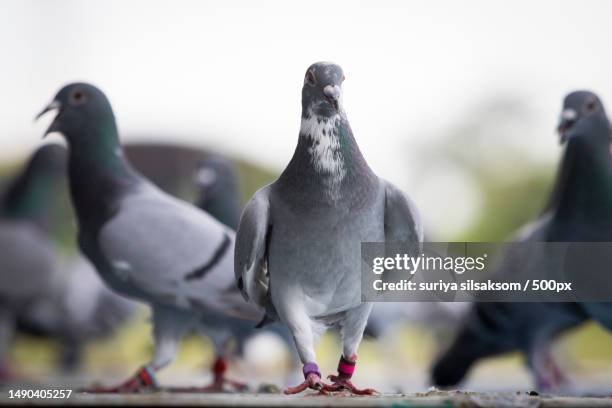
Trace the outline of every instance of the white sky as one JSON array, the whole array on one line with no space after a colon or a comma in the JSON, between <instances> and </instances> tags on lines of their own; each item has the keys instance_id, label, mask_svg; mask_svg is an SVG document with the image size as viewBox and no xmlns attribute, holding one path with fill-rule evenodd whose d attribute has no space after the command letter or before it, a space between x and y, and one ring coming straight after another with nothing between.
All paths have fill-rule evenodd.
<instances>
[{"instance_id":1,"label":"white sky","mask_svg":"<svg viewBox=\"0 0 612 408\"><path fill-rule=\"evenodd\" d=\"M418 141L455 123L476 103L497 94L514 94L524 98L537 115L528 135L516 135L534 153L550 160L559 153L552 134L563 94L576 88L596 89L605 100L612 101L611 17L612 2L602 1L241 1L95 1L3 0L0 4L0 159L21 154L36 146L49 119L33 125L32 118L64 83L82 79L100 86L112 100L122 134L171 135L172 141L193 143L244 157L274 169L283 169L295 147L299 125L301 85L306 68L314 61L329 60L342 64L346 74L344 102L353 130L364 154L377 173L410 192L411 168L405 149L411 140Z\"/></svg>"}]
</instances>

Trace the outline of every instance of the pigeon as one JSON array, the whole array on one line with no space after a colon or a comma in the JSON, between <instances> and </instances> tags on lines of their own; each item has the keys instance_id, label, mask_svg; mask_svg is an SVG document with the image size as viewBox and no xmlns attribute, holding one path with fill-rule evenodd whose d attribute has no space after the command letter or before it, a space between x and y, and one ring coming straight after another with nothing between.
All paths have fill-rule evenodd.
<instances>
[{"instance_id":1,"label":"pigeon","mask_svg":"<svg viewBox=\"0 0 612 408\"><path fill-rule=\"evenodd\" d=\"M61 368L66 372L74 372L80 365L83 350L89 342L107 338L113 335L118 328L134 317L137 307L136 303L110 290L102 281L91 264L81 256L77 256L61 268L67 271L57 278L57 284L46 293L45 302L38 302L36 307L21 311L17 316L17 330L22 333L41 338L57 339L59 344Z\"/></svg>"},{"instance_id":2,"label":"pigeon","mask_svg":"<svg viewBox=\"0 0 612 408\"><path fill-rule=\"evenodd\" d=\"M201 161L201 162L196 172L195 181L198 188L198 197L196 203L198 207L207 212L223 224L235 231L237 229L241 213L241 209L237 175L233 164L228 160L220 156L212 155Z\"/></svg>"},{"instance_id":3,"label":"pigeon","mask_svg":"<svg viewBox=\"0 0 612 408\"><path fill-rule=\"evenodd\" d=\"M3 220L26 221L37 226L41 230L47 232L52 211L52 198L59 188L64 175L64 171L66 164L66 149L58 144L48 144L42 146L34 153L21 173L12 180L0 196L0 215Z\"/></svg>"},{"instance_id":4,"label":"pigeon","mask_svg":"<svg viewBox=\"0 0 612 408\"><path fill-rule=\"evenodd\" d=\"M437 360L432 369L432 381L434 385L444 388L453 387L460 383L478 360L518 350L524 353L527 365L533 376L536 388L542 392L563 392L569 385L569 379L554 358L552 351L552 342L561 334L585 322L588 318L578 305L573 303L500 303L475 303L465 318L462 325L450 346Z\"/></svg>"},{"instance_id":5,"label":"pigeon","mask_svg":"<svg viewBox=\"0 0 612 408\"><path fill-rule=\"evenodd\" d=\"M334 63L319 62L308 67L303 84L301 124L296 150L288 165L277 180L256 192L243 211L237 233L234 267L238 286L247 300L265 309L267 321L281 320L291 332L303 366L304 383L284 390L288 394L299 393L309 388L325 392L347 390L356 394L373 394L375 389L357 389L350 380L356 365L358 348L372 307L371 303L361 301L361 270L360 243L367 241L378 242L389 241L413 243L422 241L422 226L415 206L397 187L376 176L367 164L354 138L342 104L342 84L344 77L342 68ZM316 359L314 346L320 334L328 326L337 326L340 331L343 349L338 368L338 375L329 376L333 384L324 384Z\"/></svg>"},{"instance_id":6,"label":"pigeon","mask_svg":"<svg viewBox=\"0 0 612 408\"><path fill-rule=\"evenodd\" d=\"M168 142L172 137L157 133L154 138L165 141L159 143L147 142L131 142L123 144L124 153L131 165L141 174L165 192L182 199L194 199L194 171L209 153L203 149L192 146Z\"/></svg>"},{"instance_id":7,"label":"pigeon","mask_svg":"<svg viewBox=\"0 0 612 408\"><path fill-rule=\"evenodd\" d=\"M521 229L514 242L612 242L612 158L610 152L610 125L602 103L595 93L584 91L575 91L565 97L558 130L560 141L565 147L554 189L548 202L538 219ZM567 379L550 354L550 343L560 334L592 318L611 329L612 310L609 303L501 303L475 303L466 320L450 347L434 364L432 370L432 380L434 384L448 387L460 382L474 363L481 358L517 349L524 352L538 387L543 390L557 390L567 385ZM544 265L545 260L537 257L528 260L536 265Z\"/></svg>"},{"instance_id":8,"label":"pigeon","mask_svg":"<svg viewBox=\"0 0 612 408\"><path fill-rule=\"evenodd\" d=\"M18 307L13 312L13 331L39 337L55 338L60 340L60 360L62 368L66 371L73 371L79 363L80 352L88 341L108 336L120 324L129 318L134 310L132 303L108 290L82 258L66 268L61 265L56 255L45 250L46 266L31 271L32 275L24 273L20 279L38 283L45 290L39 292L29 300L26 307ZM51 210L61 182L65 176L67 153L64 147L51 143L40 148L24 171L3 195L0 206L3 220L9 219L25 221L31 225L36 225L39 231L44 234L43 240L50 240ZM68 269L68 274L60 273L58 269ZM35 277L33 273L40 273L39 278ZM53 249L49 241L46 247Z\"/></svg>"},{"instance_id":9,"label":"pigeon","mask_svg":"<svg viewBox=\"0 0 612 408\"><path fill-rule=\"evenodd\" d=\"M154 374L175 359L180 340L187 331L206 331L217 347L227 331L226 322L235 319L260 320L263 311L245 302L235 284L233 273L233 252L235 233L206 213L189 204L163 192L133 169L123 154L113 111L107 97L95 86L85 83L73 83L63 87L38 117L49 111L58 112L45 134L60 132L69 144L68 174L71 197L78 221L78 244L83 254L90 260L105 283L122 295L151 305L155 347L152 360L137 371L135 375L116 387L92 389L97 392L136 392L159 387ZM220 377L225 371L224 361L216 361L215 381L211 386L216 389L225 378ZM222 325L218 325L217 314L227 316ZM209 387L190 389L208 391Z\"/></svg>"},{"instance_id":10,"label":"pigeon","mask_svg":"<svg viewBox=\"0 0 612 408\"><path fill-rule=\"evenodd\" d=\"M0 283L0 360L4 361L15 330L18 316L37 307L47 300L48 294L56 285L58 273L56 252L49 237L48 228L53 194L58 190L66 162L66 153L63 147L56 145L46 145L41 147L34 153L21 173L9 184L0 201L0 269L2 273L2 279Z\"/></svg>"}]
</instances>

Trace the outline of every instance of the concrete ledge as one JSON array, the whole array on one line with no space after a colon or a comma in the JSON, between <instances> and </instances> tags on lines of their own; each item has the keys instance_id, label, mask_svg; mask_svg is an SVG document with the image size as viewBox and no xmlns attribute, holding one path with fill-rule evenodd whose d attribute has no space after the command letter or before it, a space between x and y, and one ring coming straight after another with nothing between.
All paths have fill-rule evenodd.
<instances>
[{"instance_id":1,"label":"concrete ledge","mask_svg":"<svg viewBox=\"0 0 612 408\"><path fill-rule=\"evenodd\" d=\"M157 406L202 406L225 407L389 407L479 407L502 406L537 407L612 407L612 397L572 397L550 396L532 396L525 393L483 393L456 391L433 391L428 393L406 394L388 394L370 397L358 397L347 395L321 396L314 393L291 396L276 394L200 394L160 392L135 395L99 395L79 393L75 394L69 399L60 400L38 399L28 400L8 399L8 395L3 393L0 404L5 405L52 405L73 406L79 405L136 406L148 405Z\"/></svg>"}]
</instances>

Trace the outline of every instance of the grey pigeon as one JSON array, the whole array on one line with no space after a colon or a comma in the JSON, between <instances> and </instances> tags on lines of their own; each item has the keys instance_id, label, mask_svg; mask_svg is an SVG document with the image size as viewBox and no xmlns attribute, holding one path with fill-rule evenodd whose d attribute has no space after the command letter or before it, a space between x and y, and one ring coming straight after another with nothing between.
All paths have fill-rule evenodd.
<instances>
[{"instance_id":1,"label":"grey pigeon","mask_svg":"<svg viewBox=\"0 0 612 408\"><path fill-rule=\"evenodd\" d=\"M84 259L80 259L67 267L59 262L50 241L51 216L61 182L65 179L67 152L64 147L54 144L43 146L38 150L24 170L13 182L0 199L1 212L4 226L11 220L20 224L19 231L36 225L36 234L41 238L31 243L34 259L39 259L40 251L36 250L38 244L44 247L41 265L35 269L21 271L13 269L20 277L14 277L23 285L36 283L36 295L31 296L25 307L15 307L12 315L14 328L17 332L40 337L51 337L59 340L61 367L67 371L75 369L80 359L80 352L88 341L110 335L118 325L127 320L134 310L133 303L109 291ZM17 254L26 249L25 245ZM22 260L22 265L28 264Z\"/></svg>"},{"instance_id":2,"label":"grey pigeon","mask_svg":"<svg viewBox=\"0 0 612 408\"><path fill-rule=\"evenodd\" d=\"M55 285L46 289L44 302L37 302L35 306L21 311L17 315L17 328L19 332L38 337L54 339L59 343L61 368L67 372L75 371L80 364L83 350L89 342L110 337L124 324L134 316L137 309L136 303L112 291L104 284L91 264L81 256L77 256L66 265L60 265L65 272L58 274Z\"/></svg>"},{"instance_id":3,"label":"grey pigeon","mask_svg":"<svg viewBox=\"0 0 612 408\"><path fill-rule=\"evenodd\" d=\"M432 369L432 381L437 386L445 388L455 386L462 381L472 367L481 359L519 350L524 353L528 367L533 375L536 388L542 392L557 392L566 391L569 380L554 358L551 346L556 337L589 319L578 305L573 303L500 303L476 303L465 318L450 346L436 361Z\"/></svg>"},{"instance_id":4,"label":"grey pigeon","mask_svg":"<svg viewBox=\"0 0 612 408\"><path fill-rule=\"evenodd\" d=\"M561 143L565 145L565 149L554 188L548 203L538 219L523 229L516 238L516 242L612 242L612 157L610 153L610 126L602 102L593 92L578 91L569 94L565 99L558 129ZM538 387L544 390L556 390L564 386L567 380L550 354L550 344L559 334L592 318L612 330L612 308L609 303L476 303L450 348L435 363L432 372L433 383L442 386L453 386L463 379L472 365L481 358L517 349L524 351ZM537 265L545 265L546 260L536 257L529 260Z\"/></svg>"},{"instance_id":5,"label":"grey pigeon","mask_svg":"<svg viewBox=\"0 0 612 408\"><path fill-rule=\"evenodd\" d=\"M359 390L349 381L355 368L357 351L373 304L361 302L361 270L360 243L366 241L390 241L416 243L422 240L422 229L415 207L399 189L376 176L367 164L355 141L342 104L343 71L338 65L323 62L311 65L306 73L302 90L302 115L297 147L291 161L276 181L256 192L243 211L237 235L235 258L235 272L238 286L249 301L266 309L266 320L281 320L291 331L302 363L305 381L297 387L287 389L285 393L297 393L309 388L324 392L347 389L355 393L372 394L373 389ZM330 376L333 385L323 384L313 347L318 337L327 326L339 326L343 347L338 376Z\"/></svg>"},{"instance_id":6,"label":"grey pigeon","mask_svg":"<svg viewBox=\"0 0 612 408\"><path fill-rule=\"evenodd\" d=\"M236 169L232 162L218 155L211 155L202 160L196 172L195 181L198 188L198 194L196 205L233 230L237 229L241 213L239 189Z\"/></svg>"},{"instance_id":7,"label":"grey pigeon","mask_svg":"<svg viewBox=\"0 0 612 408\"><path fill-rule=\"evenodd\" d=\"M84 83L75 83L63 87L40 115L51 110L59 111L46 133L59 132L66 138L70 148L68 171L71 196L78 220L78 243L81 250L93 264L104 281L118 293L147 303L152 307L155 347L153 359L130 379L117 387L93 390L101 392L130 392L156 387L154 373L171 362L175 357L180 339L189 330L206 330L216 344L225 336L226 326L215 327L216 319L208 320L211 315L220 314L227 316L226 320L243 318L257 320L261 317L261 311L245 302L236 288L232 273L233 261L234 232L195 207L164 193L135 171L124 157L112 109L105 95L94 86Z\"/></svg>"},{"instance_id":8,"label":"grey pigeon","mask_svg":"<svg viewBox=\"0 0 612 408\"><path fill-rule=\"evenodd\" d=\"M53 245L49 238L47 228L51 210L51 202L64 172L66 157L65 149L57 145L46 145L36 151L23 170L9 185L0 202L0 268L2 275L0 282L0 360L4 358L15 330L18 316L23 313L38 307L47 300L48 293L56 286L57 276L57 259Z\"/></svg>"}]
</instances>

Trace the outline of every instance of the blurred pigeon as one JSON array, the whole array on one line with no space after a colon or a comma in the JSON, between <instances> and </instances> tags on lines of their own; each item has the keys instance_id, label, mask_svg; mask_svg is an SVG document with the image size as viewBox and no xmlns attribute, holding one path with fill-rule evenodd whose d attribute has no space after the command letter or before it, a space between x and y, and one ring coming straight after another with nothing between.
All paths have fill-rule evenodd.
<instances>
[{"instance_id":1,"label":"blurred pigeon","mask_svg":"<svg viewBox=\"0 0 612 408\"><path fill-rule=\"evenodd\" d=\"M237 233L235 267L237 282L246 299L265 308L267 320L280 320L288 326L293 335L303 366L305 381L297 387L287 389L285 393L298 393L310 387L324 392L345 389L358 394L372 394L373 389L359 390L353 386L350 379L355 369L358 349L372 305L361 301L361 270L360 243L366 241L382 241L417 242L422 239L422 228L414 206L402 192L389 183L377 177L368 166L355 141L342 105L343 70L333 63L315 63L307 69L302 92L302 118L297 147L292 159L277 181L259 190L245 207ZM343 345L337 376L330 376L333 385L323 384L313 345L326 326L339 326Z\"/></svg>"},{"instance_id":2,"label":"blurred pigeon","mask_svg":"<svg viewBox=\"0 0 612 408\"><path fill-rule=\"evenodd\" d=\"M551 346L554 339L564 332L586 321L587 317L577 304L569 303L500 303L475 303L465 319L463 324L451 345L435 363L432 370L432 380L435 385L441 387L449 387L457 385L465 376L473 365L480 359L518 350L525 354L528 366L532 373L537 387L541 391L562 391L568 384L568 379L553 357Z\"/></svg>"},{"instance_id":3,"label":"blurred pigeon","mask_svg":"<svg viewBox=\"0 0 612 408\"><path fill-rule=\"evenodd\" d=\"M25 168L8 187L2 196L0 204L0 268L2 275L0 282L0 358L4 358L11 341L18 315L36 307L45 300L49 292L56 285L57 271L57 260L53 246L46 231L50 210L50 201L58 186L65 169L66 157L65 149L57 145L45 145L37 150L27 164Z\"/></svg>"},{"instance_id":4,"label":"blurred pigeon","mask_svg":"<svg viewBox=\"0 0 612 408\"><path fill-rule=\"evenodd\" d=\"M220 156L209 156L200 163L195 176L195 180L199 190L196 205L233 230L238 227L241 211L238 183L236 171L233 164L228 160Z\"/></svg>"},{"instance_id":5,"label":"blurred pigeon","mask_svg":"<svg viewBox=\"0 0 612 408\"><path fill-rule=\"evenodd\" d=\"M187 330L206 330L214 340L221 338L228 326L215 327L216 319L208 319L218 313L226 315L226 320L246 318L256 320L262 316L260 311L243 301L233 279L232 248L234 244L234 233L207 214L188 204L164 193L132 169L123 154L112 109L105 95L94 86L82 82L64 86L39 116L50 110L59 110L46 133L61 132L70 146L68 171L72 201L76 211L79 227L78 243L84 254L90 259L105 282L119 293L148 303L152 306L155 344L154 358L132 378L117 387L96 390L102 392L130 392L156 387L154 373L171 362L175 357L179 341ZM216 378L213 385L216 389L223 378ZM220 361L217 373L225 369Z\"/></svg>"},{"instance_id":6,"label":"blurred pigeon","mask_svg":"<svg viewBox=\"0 0 612 408\"><path fill-rule=\"evenodd\" d=\"M66 148L56 144L48 144L40 147L32 156L23 171L12 180L0 196L0 216L3 220L26 221L31 224L35 224L40 230L46 230L49 225L51 213L51 199L58 189L64 173L66 164Z\"/></svg>"},{"instance_id":7,"label":"blurred pigeon","mask_svg":"<svg viewBox=\"0 0 612 408\"><path fill-rule=\"evenodd\" d=\"M193 199L194 185L193 179L194 171L209 153L205 150L197 147L169 142L172 138L170 135L156 134L154 138L165 141L159 143L153 142L126 142L122 147L125 155L130 163L138 172L165 192L182 199ZM139 138L150 137L152 135L135 135Z\"/></svg>"},{"instance_id":8,"label":"blurred pigeon","mask_svg":"<svg viewBox=\"0 0 612 408\"><path fill-rule=\"evenodd\" d=\"M133 317L137 308L136 303L111 291L102 281L91 264L83 257L77 256L65 267L66 273L59 274L56 285L47 291L44 302L38 302L36 306L18 313L17 318L17 326L19 331L38 337L59 339L60 361L64 371L75 371L81 360L81 354L88 341L106 338L115 333L116 329Z\"/></svg>"},{"instance_id":9,"label":"blurred pigeon","mask_svg":"<svg viewBox=\"0 0 612 408\"><path fill-rule=\"evenodd\" d=\"M515 242L612 242L612 158L610 154L610 127L603 105L597 96L591 92L578 91L570 94L565 98L558 129L561 143L566 145L555 187L548 204L539 218L519 233ZM469 369L478 359L517 349L524 351L539 388L545 390L554 390L565 386L566 379L550 354L550 344L556 336L592 317L612 330L612 307L608 304L538 303L476 303L450 348L435 364L432 371L433 384L450 387L461 381ZM544 259L530 259L543 265Z\"/></svg>"}]
</instances>

